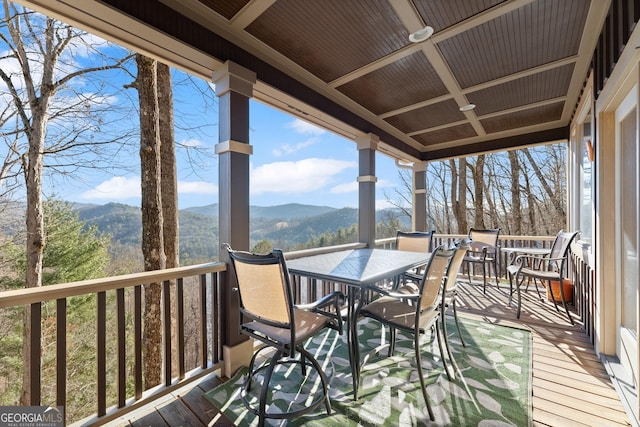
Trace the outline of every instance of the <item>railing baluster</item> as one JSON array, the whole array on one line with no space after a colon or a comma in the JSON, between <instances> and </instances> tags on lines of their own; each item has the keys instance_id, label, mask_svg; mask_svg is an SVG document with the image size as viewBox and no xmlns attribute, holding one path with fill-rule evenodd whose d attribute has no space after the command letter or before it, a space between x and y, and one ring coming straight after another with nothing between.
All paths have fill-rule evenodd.
<instances>
[{"instance_id":1,"label":"railing baluster","mask_svg":"<svg viewBox=\"0 0 640 427\"><path fill-rule=\"evenodd\" d=\"M171 286L171 282L166 279L163 283L163 293L164 311L163 315L164 319L164 361L165 385L167 386L171 385L172 379L172 366L171 362L172 354L172 343L173 339L171 331L171 325L172 321L171 316L171 294L170 290Z\"/></svg>"},{"instance_id":2,"label":"railing baluster","mask_svg":"<svg viewBox=\"0 0 640 427\"><path fill-rule=\"evenodd\" d=\"M211 314L212 322L211 320L212 328L211 334L212 348L212 361L215 365L221 361L220 354L221 349L220 346L221 342L220 333L221 316L225 313L222 310L220 302L220 289L219 273L211 273L210 275L212 284L211 289L212 296L211 297L212 301L211 308L212 306Z\"/></svg>"},{"instance_id":3,"label":"railing baluster","mask_svg":"<svg viewBox=\"0 0 640 427\"><path fill-rule=\"evenodd\" d=\"M117 397L118 401L118 407L121 408L125 406L126 402L126 345L125 300L125 288L116 289L116 300L117 330L117 342L118 346L117 353L118 373L117 371L118 385Z\"/></svg>"},{"instance_id":4,"label":"railing baluster","mask_svg":"<svg viewBox=\"0 0 640 427\"><path fill-rule=\"evenodd\" d=\"M200 330L201 352L201 368L204 369L207 367L208 352L207 331L207 302L206 287L207 277L205 273L200 276Z\"/></svg>"},{"instance_id":5,"label":"railing baluster","mask_svg":"<svg viewBox=\"0 0 640 427\"><path fill-rule=\"evenodd\" d=\"M106 292L102 291L97 293L97 379L97 414L99 417L106 414Z\"/></svg>"},{"instance_id":6,"label":"railing baluster","mask_svg":"<svg viewBox=\"0 0 640 427\"><path fill-rule=\"evenodd\" d=\"M39 406L41 401L41 337L42 333L41 328L41 303L34 303L29 307L25 307L25 310L30 310L30 346L31 350L30 361L30 381L31 405Z\"/></svg>"},{"instance_id":7,"label":"railing baluster","mask_svg":"<svg viewBox=\"0 0 640 427\"><path fill-rule=\"evenodd\" d=\"M67 302L66 298L61 298L56 301L56 374L57 378L56 385L56 405L61 406L66 406L67 370L67 356L66 352L67 348L66 332Z\"/></svg>"},{"instance_id":8,"label":"railing baluster","mask_svg":"<svg viewBox=\"0 0 640 427\"><path fill-rule=\"evenodd\" d=\"M142 285L137 285L134 289L134 357L135 361L134 365L135 396L136 399L141 399L143 391L142 366Z\"/></svg>"},{"instance_id":9,"label":"railing baluster","mask_svg":"<svg viewBox=\"0 0 640 427\"><path fill-rule=\"evenodd\" d=\"M184 308L183 278L178 278L176 285L176 316L178 340L177 359L179 374L179 379L184 379L186 371L185 366L185 349Z\"/></svg>"}]
</instances>

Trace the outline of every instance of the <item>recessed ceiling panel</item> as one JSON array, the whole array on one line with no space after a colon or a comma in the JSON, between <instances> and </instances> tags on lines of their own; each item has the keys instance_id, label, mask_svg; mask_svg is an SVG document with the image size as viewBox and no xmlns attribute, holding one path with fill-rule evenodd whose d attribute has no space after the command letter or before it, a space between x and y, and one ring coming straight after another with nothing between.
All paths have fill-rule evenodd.
<instances>
[{"instance_id":1,"label":"recessed ceiling panel","mask_svg":"<svg viewBox=\"0 0 640 427\"><path fill-rule=\"evenodd\" d=\"M201 3L207 6L215 11L229 20L243 8L250 0L227 0L223 1L209 0L197 0Z\"/></svg>"},{"instance_id":2,"label":"recessed ceiling panel","mask_svg":"<svg viewBox=\"0 0 640 427\"><path fill-rule=\"evenodd\" d=\"M564 104L561 102L538 107L503 115L481 120L481 123L487 133L493 133L515 129L560 120L562 116L562 112Z\"/></svg>"},{"instance_id":3,"label":"recessed ceiling panel","mask_svg":"<svg viewBox=\"0 0 640 427\"><path fill-rule=\"evenodd\" d=\"M574 64L564 66L528 76L467 94L467 99L476 106L475 113L480 116L496 112L565 96L569 87L573 70Z\"/></svg>"},{"instance_id":4,"label":"recessed ceiling panel","mask_svg":"<svg viewBox=\"0 0 640 427\"><path fill-rule=\"evenodd\" d=\"M586 0L537 0L520 8L438 43L438 47L461 87L466 88L511 74L527 70L577 54L590 3Z\"/></svg>"},{"instance_id":5,"label":"recessed ceiling panel","mask_svg":"<svg viewBox=\"0 0 640 427\"><path fill-rule=\"evenodd\" d=\"M436 72L422 52L417 52L338 87L340 91L376 114L380 114L446 94L447 90Z\"/></svg>"},{"instance_id":6,"label":"recessed ceiling panel","mask_svg":"<svg viewBox=\"0 0 640 427\"><path fill-rule=\"evenodd\" d=\"M398 50L410 43L408 39L409 33L386 0L278 0L246 28L247 32L327 83Z\"/></svg>"},{"instance_id":7,"label":"recessed ceiling panel","mask_svg":"<svg viewBox=\"0 0 640 427\"><path fill-rule=\"evenodd\" d=\"M442 129L413 136L414 139L425 146L454 141L461 139L470 138L478 135L470 124L463 124Z\"/></svg>"},{"instance_id":8,"label":"recessed ceiling panel","mask_svg":"<svg viewBox=\"0 0 640 427\"><path fill-rule=\"evenodd\" d=\"M409 133L426 129L432 127L463 120L465 119L464 114L460 112L457 104L453 99L441 102L413 110L400 114L386 118L385 120L395 127L404 132Z\"/></svg>"},{"instance_id":9,"label":"recessed ceiling panel","mask_svg":"<svg viewBox=\"0 0 640 427\"><path fill-rule=\"evenodd\" d=\"M99 0L125 11L136 20L157 26L160 35L149 41L152 47L161 42L170 46L170 51L162 56L202 75L208 78L217 65L230 61L256 74L257 83L254 97L322 126L326 126L350 138L362 132L376 134L381 142L414 158L429 157L428 151L446 157L448 149L460 154L489 148L491 139L504 148L506 137L521 145L524 134L557 131L554 135L566 133L586 79L603 22L615 12L618 1L600 0L225 0ZM428 40L415 44L409 42L409 34L425 25L431 25L436 31ZM463 114L458 109L469 103L476 104L476 109Z\"/></svg>"},{"instance_id":10,"label":"recessed ceiling panel","mask_svg":"<svg viewBox=\"0 0 640 427\"><path fill-rule=\"evenodd\" d=\"M505 2L507 0L476 0L472 1L466 0L414 0L416 9L425 23L433 27L436 32L463 21L477 14L498 4Z\"/></svg>"}]
</instances>

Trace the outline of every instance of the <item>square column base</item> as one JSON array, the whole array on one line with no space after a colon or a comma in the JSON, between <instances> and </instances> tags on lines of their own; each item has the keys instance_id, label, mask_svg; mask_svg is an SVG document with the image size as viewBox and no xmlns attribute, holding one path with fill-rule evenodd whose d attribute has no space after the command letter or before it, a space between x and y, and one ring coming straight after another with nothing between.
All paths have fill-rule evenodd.
<instances>
[{"instance_id":1,"label":"square column base","mask_svg":"<svg viewBox=\"0 0 640 427\"><path fill-rule=\"evenodd\" d=\"M224 374L227 378L231 378L240 367L248 367L254 352L254 339L250 339L234 346L230 346L224 345L223 348Z\"/></svg>"}]
</instances>

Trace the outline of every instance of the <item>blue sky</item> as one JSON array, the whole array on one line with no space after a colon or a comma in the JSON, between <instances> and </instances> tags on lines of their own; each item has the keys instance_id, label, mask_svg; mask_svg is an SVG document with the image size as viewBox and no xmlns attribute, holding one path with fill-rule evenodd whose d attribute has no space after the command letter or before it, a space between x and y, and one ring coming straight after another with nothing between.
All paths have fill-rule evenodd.
<instances>
[{"instance_id":1,"label":"blue sky","mask_svg":"<svg viewBox=\"0 0 640 427\"><path fill-rule=\"evenodd\" d=\"M325 205L336 207L358 207L358 155L356 143L295 118L252 99L250 106L250 144L254 147L251 159L251 205L266 206L294 203ZM217 158L213 150L218 141L217 99L207 91L207 83L196 78L197 85L182 72L173 69L174 85L175 135L177 144L179 208L207 205L218 202L218 181ZM43 196L81 203L102 204L114 202L140 206L140 181L139 138L135 136L128 138L125 145L112 144L100 155L83 150L81 156L96 155L82 158L86 166L102 160L101 167L77 167L76 152L71 152L65 160L72 166L58 168L55 173L45 173L43 181ZM133 89L122 90L124 84L131 83L136 73L135 62L130 61L131 76L115 70L92 80L84 77L69 82L69 91L58 93L53 109L75 103L74 94L100 94L87 109L107 111L108 116L101 116L102 123L95 120L86 126L99 128L103 135L90 134L78 136L80 140L107 139L126 134L140 125L137 115L137 92ZM94 66L103 54L122 59L126 53L122 48L108 43L96 36L84 35L84 43L70 43L58 64L56 75L66 74L78 68ZM378 207L387 207L385 193L391 194L399 179L394 161L379 153L376 158ZM23 91L19 64L10 55L6 46L0 43L1 67L12 76L13 84ZM56 143L56 133L70 128L69 118L50 119L47 131L48 143ZM6 86L0 80L0 107L9 104ZM30 60L32 73L38 82L41 67L39 58ZM0 160L8 153L7 144L0 144ZM14 195L19 199L24 199L24 189Z\"/></svg>"},{"instance_id":2,"label":"blue sky","mask_svg":"<svg viewBox=\"0 0 640 427\"><path fill-rule=\"evenodd\" d=\"M357 207L358 199L358 154L355 142L329 132L256 101L250 101L250 143L253 147L253 154L250 158L251 182L251 205L268 206L292 203L323 205L335 207ZM218 113L210 113L213 131L207 135L196 138L176 132L178 164L179 208L208 205L218 201L218 181L217 158L214 153L214 147L218 140L216 122ZM97 170L76 182L66 180L63 186L56 186L54 191L58 197L74 202L102 204L115 202L140 206L140 186L139 171L118 172ZM394 160L377 153L376 164L378 181L377 192L378 208L387 206L385 192L391 195L398 180ZM187 111L194 107L175 105Z\"/></svg>"}]
</instances>

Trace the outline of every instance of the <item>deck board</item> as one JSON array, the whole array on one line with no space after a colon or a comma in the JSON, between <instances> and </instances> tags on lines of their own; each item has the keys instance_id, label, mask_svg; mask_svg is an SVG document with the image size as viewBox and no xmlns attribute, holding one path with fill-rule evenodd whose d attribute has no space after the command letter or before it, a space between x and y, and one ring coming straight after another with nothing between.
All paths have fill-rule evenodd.
<instances>
[{"instance_id":1,"label":"deck board","mask_svg":"<svg viewBox=\"0 0 640 427\"><path fill-rule=\"evenodd\" d=\"M628 417L603 365L579 322L571 326L564 311L557 312L552 303L539 299L532 287L523 296L523 307L520 320L515 318L515 306L507 306L508 294L508 284L497 289L495 284L488 284L486 294L482 292L482 286L478 284L470 285L463 278L458 305L458 315L504 325L509 325L527 328L532 332L532 388L533 418L532 423L533 427L592 426L610 426L617 427L631 425ZM220 413L203 395L222 380L215 377L208 377L189 390L176 393L172 402L156 406L148 406L146 415L141 415L141 411L136 411L136 416L127 422L120 421L111 425L140 427L147 426L198 426L205 425L225 427L234 425Z\"/></svg>"}]
</instances>

